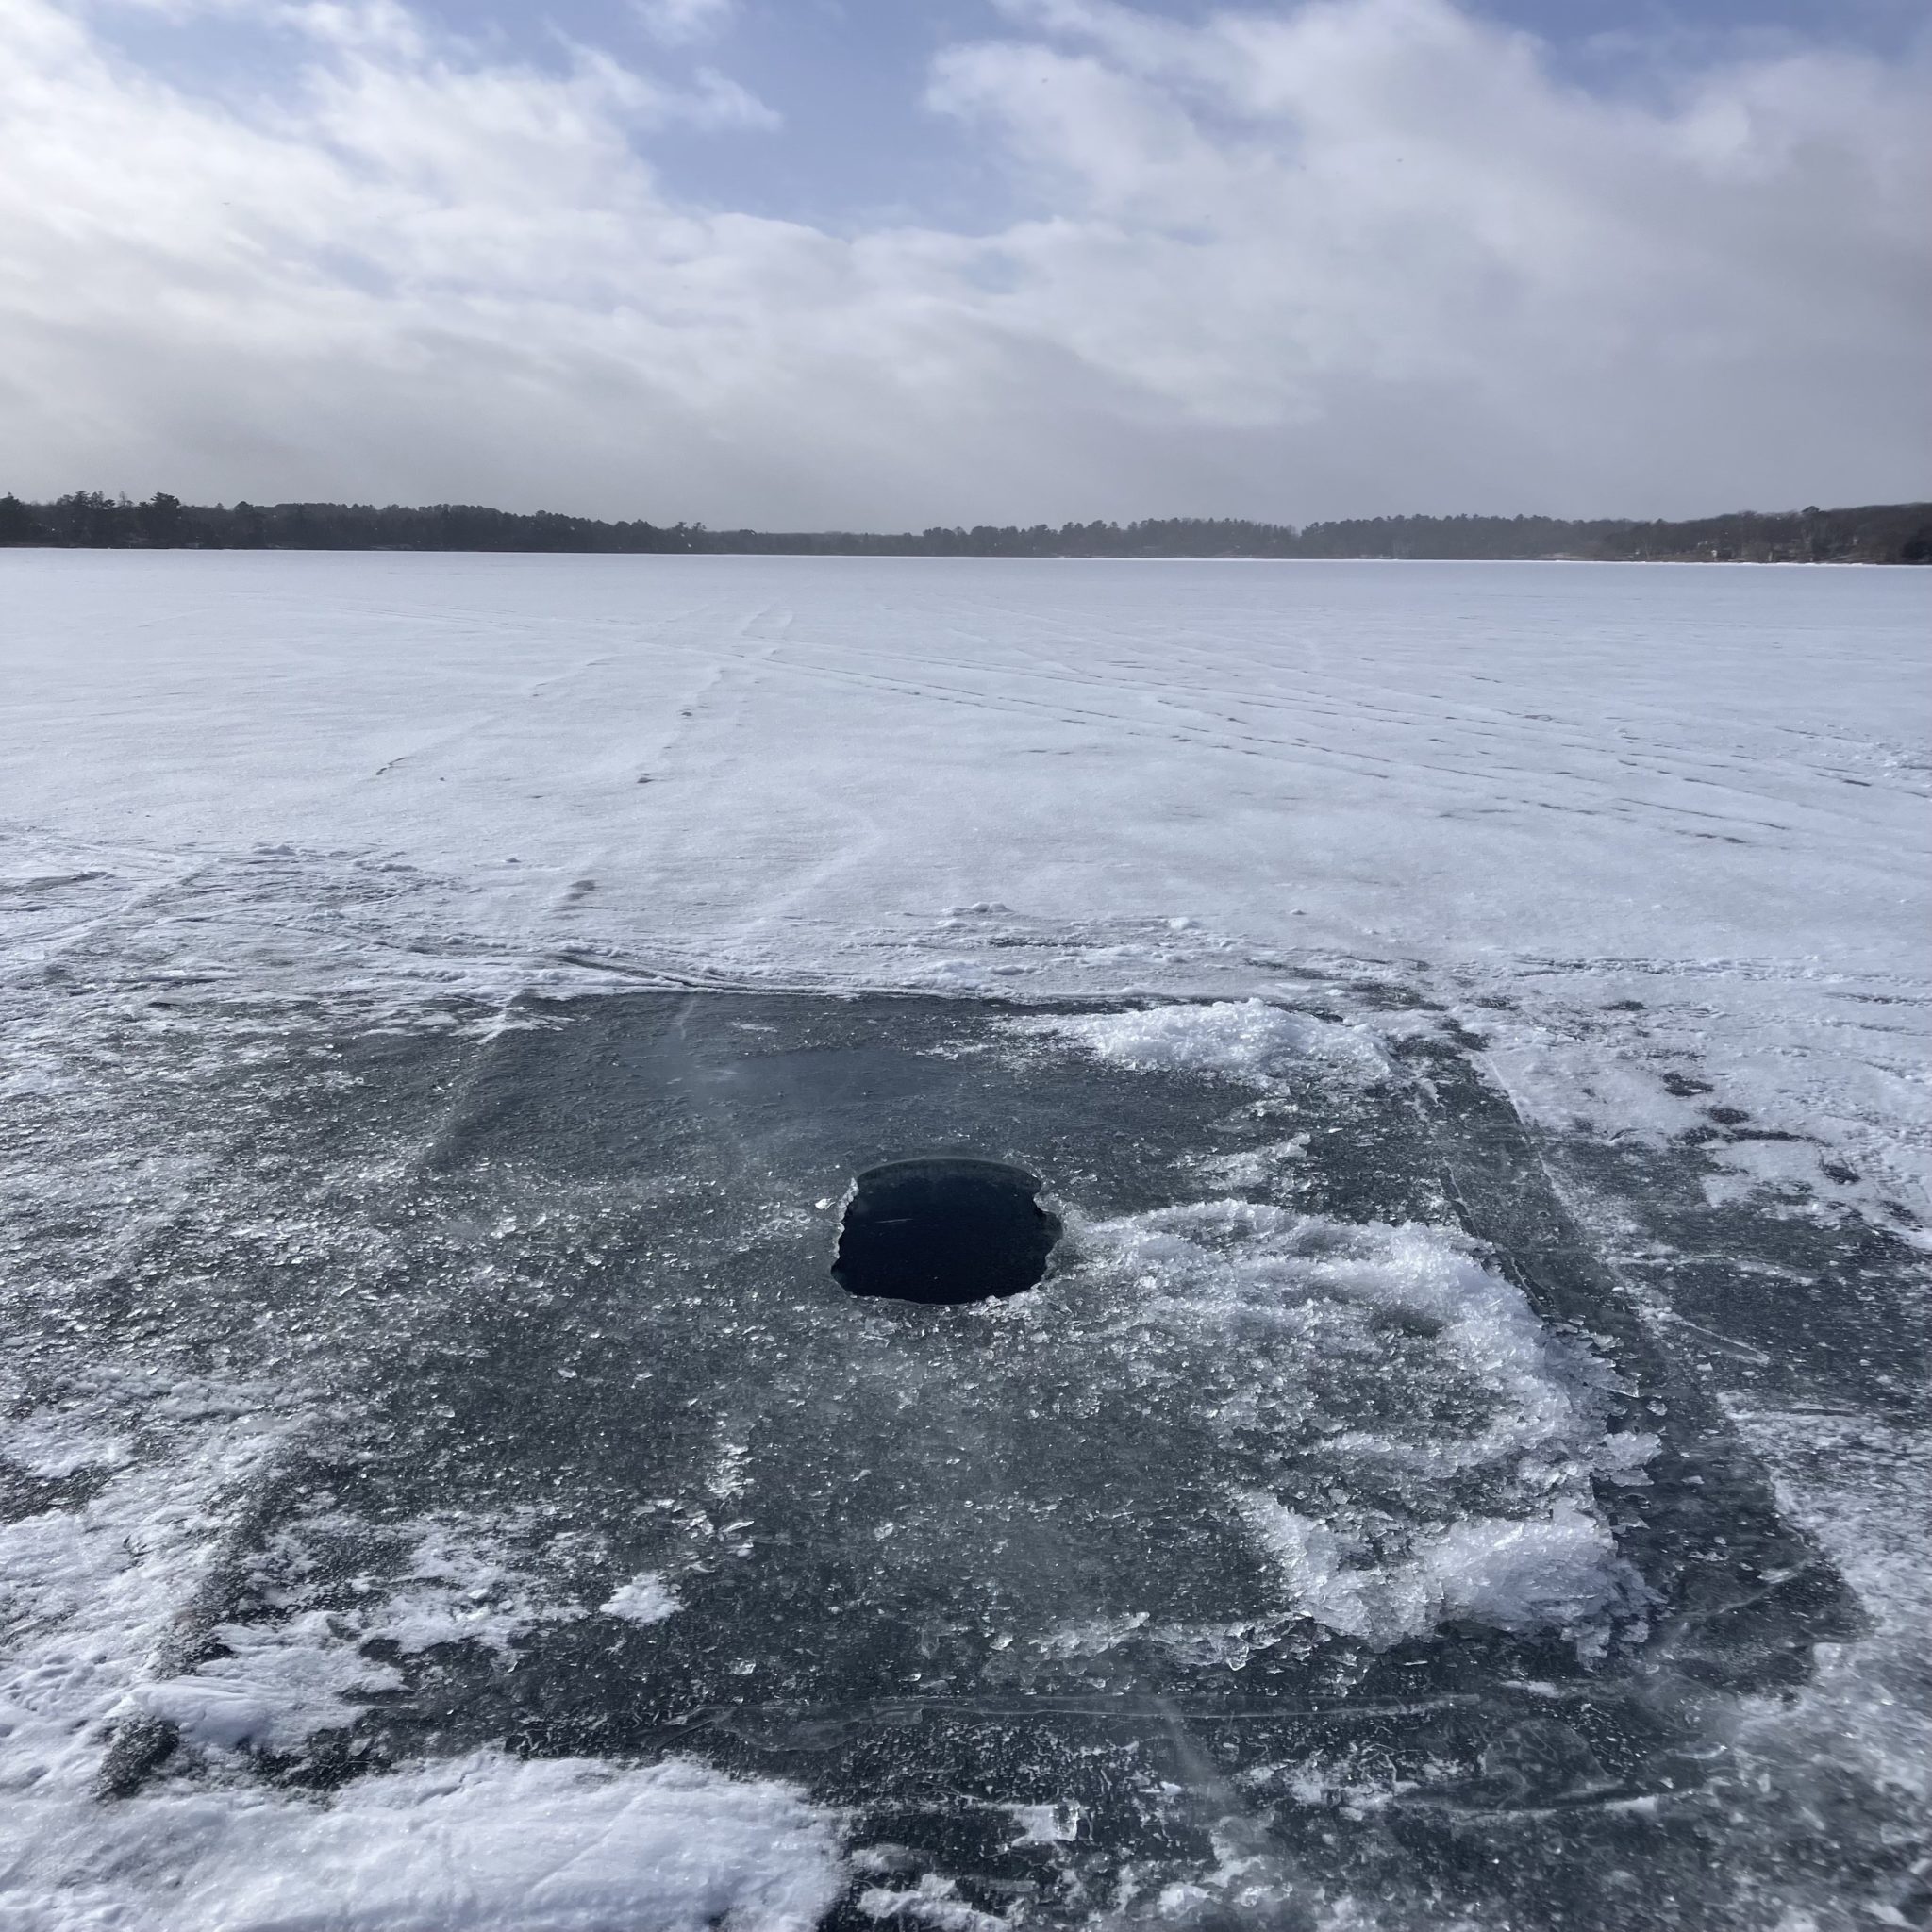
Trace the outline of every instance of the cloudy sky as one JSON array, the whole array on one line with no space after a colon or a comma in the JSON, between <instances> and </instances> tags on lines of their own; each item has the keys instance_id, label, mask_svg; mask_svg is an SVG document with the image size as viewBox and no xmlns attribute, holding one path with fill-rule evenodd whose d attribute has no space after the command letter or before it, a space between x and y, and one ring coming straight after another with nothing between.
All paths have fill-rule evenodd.
<instances>
[{"instance_id":1,"label":"cloudy sky","mask_svg":"<svg viewBox=\"0 0 1932 1932\"><path fill-rule=\"evenodd\" d=\"M1291 519L1405 510L1667 514L1932 495L1930 28L1915 0L0 0L0 487L35 498L79 487L216 500L460 501L767 527L874 526L1196 513Z\"/></svg>"}]
</instances>

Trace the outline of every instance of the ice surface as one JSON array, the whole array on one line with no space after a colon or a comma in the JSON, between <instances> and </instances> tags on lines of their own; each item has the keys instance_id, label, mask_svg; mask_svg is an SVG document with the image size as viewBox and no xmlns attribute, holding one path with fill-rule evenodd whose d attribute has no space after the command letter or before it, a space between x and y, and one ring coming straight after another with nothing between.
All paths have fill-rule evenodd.
<instances>
[{"instance_id":1,"label":"ice surface","mask_svg":"<svg viewBox=\"0 0 1932 1932\"><path fill-rule=\"evenodd\" d=\"M1912 572L5 554L0 654L0 1926L290 1924L321 1894L347 1926L519 1923L861 1926L1552 1923L1612 1931L1915 1923L1926 1910L1924 1183L1932 1137L1924 964L1927 577ZM873 1160L963 1148L1038 1171L1069 1231L1045 1287L996 1309L892 1311L852 1303L826 1275L850 1175Z\"/></svg>"},{"instance_id":2,"label":"ice surface","mask_svg":"<svg viewBox=\"0 0 1932 1932\"><path fill-rule=\"evenodd\" d=\"M1659 1083L1674 1064L1703 1063L1761 1124L1825 1140L1872 1185L1924 1189L1932 1147L1924 1040L1924 798L1932 774L1922 657L1932 587L1914 571L1577 565L1301 565L808 559L10 554L7 558L0 763L0 900L15 958L51 958L103 931L136 936L151 979L266 973L488 989L631 974L1023 990L1277 991L1265 958L1349 977L1424 963L1441 996L1491 1034L1515 1093L1550 1117L1670 1133L1697 1119Z\"/></svg>"},{"instance_id":3,"label":"ice surface","mask_svg":"<svg viewBox=\"0 0 1932 1932\"><path fill-rule=\"evenodd\" d=\"M1690 566L1237 564L804 559L8 554L0 727L0 945L31 961L120 936L141 956L150 990L296 974L307 984L491 990L634 974L1016 991L1278 992L1272 958L1332 983L1414 970L1487 1035L1517 1097L1549 1120L1667 1135L1699 1119L1661 1076L1701 1065L1727 1102L1841 1153L1864 1206L1932 1173L1923 936L1932 734L1923 660L1932 586L1915 571Z\"/></svg>"}]
</instances>

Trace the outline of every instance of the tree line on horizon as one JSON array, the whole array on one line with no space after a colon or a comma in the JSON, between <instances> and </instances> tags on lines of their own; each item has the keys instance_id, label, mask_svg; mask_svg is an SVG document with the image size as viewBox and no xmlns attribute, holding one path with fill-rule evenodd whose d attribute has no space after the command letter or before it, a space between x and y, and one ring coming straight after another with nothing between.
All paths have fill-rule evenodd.
<instances>
[{"instance_id":1,"label":"tree line on horizon","mask_svg":"<svg viewBox=\"0 0 1932 1932\"><path fill-rule=\"evenodd\" d=\"M1018 526L930 527L918 533L774 532L582 518L553 512L523 514L467 505L411 507L321 503L190 505L163 491L143 502L82 490L42 504L0 496L0 545L71 547L677 554L1125 558L1676 560L1932 563L1932 504L1912 504L1769 513L1740 512L1688 521L1569 520L1539 516L1398 516L1337 520L1297 526L1242 520L1174 518Z\"/></svg>"}]
</instances>

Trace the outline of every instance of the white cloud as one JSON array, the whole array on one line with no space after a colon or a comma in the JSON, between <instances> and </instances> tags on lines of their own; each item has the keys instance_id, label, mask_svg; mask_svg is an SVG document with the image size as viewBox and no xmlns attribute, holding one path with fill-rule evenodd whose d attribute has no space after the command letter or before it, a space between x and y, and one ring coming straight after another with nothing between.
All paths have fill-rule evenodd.
<instances>
[{"instance_id":1,"label":"white cloud","mask_svg":"<svg viewBox=\"0 0 1932 1932\"><path fill-rule=\"evenodd\" d=\"M33 495L86 484L205 496L452 499L787 526L1205 511L1304 516L1403 508L1662 512L1926 494L1923 60L1903 66L1817 49L1684 73L1669 96L1598 98L1554 78L1535 43L1431 0L1342 0L1181 25L1094 0L1014 0L1006 39L952 47L933 72L930 100L1008 171L1024 215L991 236L899 226L846 235L677 202L645 158L656 127L768 128L770 112L720 75L683 90L588 49L550 73L456 43L391 0L291 6L279 16L302 28L272 103L191 95L115 56L80 13L44 0L0 0L0 108L9 138L0 186L0 408L9 488Z\"/></svg>"}]
</instances>

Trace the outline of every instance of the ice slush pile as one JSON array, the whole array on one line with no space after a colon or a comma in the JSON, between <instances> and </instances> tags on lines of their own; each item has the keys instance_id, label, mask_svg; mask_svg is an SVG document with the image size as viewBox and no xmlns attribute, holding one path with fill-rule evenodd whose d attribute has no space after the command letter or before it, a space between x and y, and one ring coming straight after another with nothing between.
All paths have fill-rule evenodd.
<instances>
[{"instance_id":1,"label":"ice slush pile","mask_svg":"<svg viewBox=\"0 0 1932 1932\"><path fill-rule=\"evenodd\" d=\"M1657 1439L1607 1425L1614 1373L1584 1345L1553 1333L1465 1236L1431 1226L1352 1225L1268 1205L1221 1199L1074 1227L1055 1303L1028 1316L1084 1328L1093 1379L1151 1408L1190 1399L1208 1420L1228 1500L1278 1581L1277 1613L1380 1648L1458 1623L1515 1633L1561 1632L1585 1656L1600 1654L1620 1624L1641 1628L1645 1593L1598 1510L1594 1483L1641 1484Z\"/></svg>"}]
</instances>

